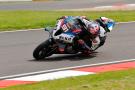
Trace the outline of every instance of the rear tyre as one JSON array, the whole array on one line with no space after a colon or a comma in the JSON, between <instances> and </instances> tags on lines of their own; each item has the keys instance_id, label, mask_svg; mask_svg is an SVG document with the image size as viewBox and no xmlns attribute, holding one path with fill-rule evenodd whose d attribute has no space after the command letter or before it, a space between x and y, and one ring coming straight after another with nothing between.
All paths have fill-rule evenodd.
<instances>
[{"instance_id":1,"label":"rear tyre","mask_svg":"<svg viewBox=\"0 0 135 90\"><path fill-rule=\"evenodd\" d=\"M33 57L37 60L44 59L44 58L52 55L52 53L48 53L53 49L51 49L50 45L51 47L51 42L48 40L42 43L38 46L37 46L33 52Z\"/></svg>"}]
</instances>

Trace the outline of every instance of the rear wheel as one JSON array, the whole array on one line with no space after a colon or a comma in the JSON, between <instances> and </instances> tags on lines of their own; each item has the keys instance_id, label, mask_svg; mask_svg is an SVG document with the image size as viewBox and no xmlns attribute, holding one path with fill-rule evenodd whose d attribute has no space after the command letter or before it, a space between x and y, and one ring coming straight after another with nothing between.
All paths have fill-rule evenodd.
<instances>
[{"instance_id":1,"label":"rear wheel","mask_svg":"<svg viewBox=\"0 0 135 90\"><path fill-rule=\"evenodd\" d=\"M52 55L54 53L48 53L52 51L51 45L51 41L48 40L42 43L38 46L37 46L33 52L33 57L37 60L44 59L44 58Z\"/></svg>"}]
</instances>

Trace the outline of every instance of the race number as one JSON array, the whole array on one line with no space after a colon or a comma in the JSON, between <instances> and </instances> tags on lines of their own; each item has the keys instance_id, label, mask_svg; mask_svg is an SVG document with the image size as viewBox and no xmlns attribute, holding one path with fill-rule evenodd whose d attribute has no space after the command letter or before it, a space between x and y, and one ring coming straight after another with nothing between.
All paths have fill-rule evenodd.
<instances>
[{"instance_id":1,"label":"race number","mask_svg":"<svg viewBox=\"0 0 135 90\"><path fill-rule=\"evenodd\" d=\"M68 28L65 23L62 27L63 31L66 32L68 31Z\"/></svg>"}]
</instances>

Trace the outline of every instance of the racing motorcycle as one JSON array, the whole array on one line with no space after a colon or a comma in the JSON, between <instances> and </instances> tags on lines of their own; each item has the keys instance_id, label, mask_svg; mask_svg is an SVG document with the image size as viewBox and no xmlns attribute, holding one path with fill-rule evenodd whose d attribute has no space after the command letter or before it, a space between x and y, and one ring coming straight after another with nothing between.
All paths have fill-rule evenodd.
<instances>
[{"instance_id":1,"label":"racing motorcycle","mask_svg":"<svg viewBox=\"0 0 135 90\"><path fill-rule=\"evenodd\" d=\"M80 26L81 21L78 20L77 23L72 17L68 17L70 18L65 19L63 24L59 27L61 27L61 30L56 33L55 32L56 36L60 36L57 39L53 37L53 35L56 30L53 28L48 27L44 29L45 31L49 32L49 38L45 41L41 43L41 44L37 46L33 52L33 56L36 60L45 59L43 58L48 57L54 54L76 54L82 51L79 48L78 43L73 40L75 39L79 29L80 30L82 29L82 25L83 26L83 30L88 31L86 30L85 30L85 26L84 26L81 24ZM59 49L59 48L63 48L64 46L64 53L61 53Z\"/></svg>"}]
</instances>

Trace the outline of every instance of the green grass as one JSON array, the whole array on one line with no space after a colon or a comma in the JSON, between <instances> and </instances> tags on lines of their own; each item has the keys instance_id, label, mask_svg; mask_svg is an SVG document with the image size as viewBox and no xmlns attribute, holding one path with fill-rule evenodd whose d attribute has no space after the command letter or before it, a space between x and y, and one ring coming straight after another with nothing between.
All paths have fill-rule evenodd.
<instances>
[{"instance_id":1,"label":"green grass","mask_svg":"<svg viewBox=\"0 0 135 90\"><path fill-rule=\"evenodd\" d=\"M117 22L122 21L135 21L135 11L107 11L99 12L83 11L0 11L0 31L8 30L23 29L27 29L40 28L44 28L46 26L55 26L56 20L58 18L65 15L70 15L75 16L80 15L78 16L83 15L84 15L93 20L93 19L97 18L101 16L105 16L113 19Z\"/></svg>"},{"instance_id":2,"label":"green grass","mask_svg":"<svg viewBox=\"0 0 135 90\"><path fill-rule=\"evenodd\" d=\"M26 85L22 85L14 86L7 88L0 89L1 90L135 90L135 69L129 69L131 70L121 71L109 72L93 75L89 75L83 76L73 77L62 79L54 80L50 81L46 81L32 84Z\"/></svg>"}]
</instances>

